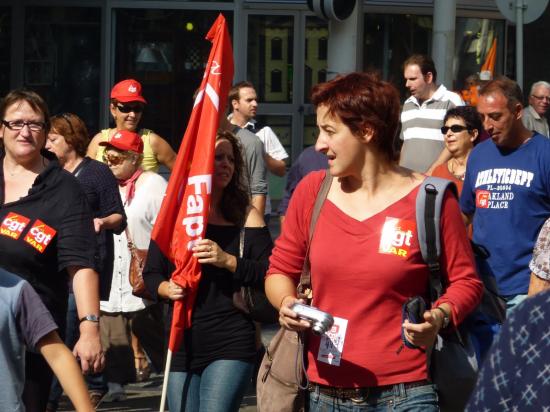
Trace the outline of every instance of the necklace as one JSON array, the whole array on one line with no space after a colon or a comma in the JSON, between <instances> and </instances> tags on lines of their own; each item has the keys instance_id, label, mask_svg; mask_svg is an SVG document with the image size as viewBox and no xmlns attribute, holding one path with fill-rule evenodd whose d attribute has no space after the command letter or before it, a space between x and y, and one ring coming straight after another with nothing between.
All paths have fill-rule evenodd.
<instances>
[{"instance_id":1,"label":"necklace","mask_svg":"<svg viewBox=\"0 0 550 412\"><path fill-rule=\"evenodd\" d=\"M450 159L448 164L449 166L448 168L451 174L456 178L463 181L465 177L465 170L461 173L457 173L456 170L459 165L457 160L455 158L451 158L453 159Z\"/></svg>"},{"instance_id":2,"label":"necklace","mask_svg":"<svg viewBox=\"0 0 550 412\"><path fill-rule=\"evenodd\" d=\"M16 176L27 174L36 174L36 175L40 174L43 169L44 171L45 165L44 158L41 158L41 164L35 165L36 167L27 168L19 164L15 164L14 171L9 168L4 161L4 171L12 178Z\"/></svg>"}]
</instances>

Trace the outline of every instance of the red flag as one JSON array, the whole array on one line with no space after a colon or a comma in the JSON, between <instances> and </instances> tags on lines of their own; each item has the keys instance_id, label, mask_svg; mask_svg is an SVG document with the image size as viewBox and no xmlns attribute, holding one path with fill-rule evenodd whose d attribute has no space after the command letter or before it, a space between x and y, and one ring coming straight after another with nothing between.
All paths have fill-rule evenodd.
<instances>
[{"instance_id":1,"label":"red flag","mask_svg":"<svg viewBox=\"0 0 550 412\"><path fill-rule=\"evenodd\" d=\"M192 254L191 249L196 241L203 238L206 230L208 212L209 208L216 134L219 122L219 113L224 112L228 93L233 77L233 56L231 42L225 19L220 13L205 38L213 43L204 75L178 155L170 178L165 196L152 233L152 240L156 242L160 249L176 266L172 279L178 284L186 289L186 297L181 301L174 302L174 306L169 348L173 353L179 348L183 335L183 330L191 326L191 316L201 274L201 267Z\"/></svg>"}]
</instances>

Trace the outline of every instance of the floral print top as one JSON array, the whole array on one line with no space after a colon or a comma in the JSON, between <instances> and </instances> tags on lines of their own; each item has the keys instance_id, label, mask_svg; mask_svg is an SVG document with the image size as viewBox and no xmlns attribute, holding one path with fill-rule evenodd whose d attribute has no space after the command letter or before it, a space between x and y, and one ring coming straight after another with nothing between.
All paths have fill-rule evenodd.
<instances>
[{"instance_id":1,"label":"floral print top","mask_svg":"<svg viewBox=\"0 0 550 412\"><path fill-rule=\"evenodd\" d=\"M545 222L539 233L538 238L533 253L532 259L529 265L530 270L538 277L546 280L550 280L550 218L545 221Z\"/></svg>"}]
</instances>

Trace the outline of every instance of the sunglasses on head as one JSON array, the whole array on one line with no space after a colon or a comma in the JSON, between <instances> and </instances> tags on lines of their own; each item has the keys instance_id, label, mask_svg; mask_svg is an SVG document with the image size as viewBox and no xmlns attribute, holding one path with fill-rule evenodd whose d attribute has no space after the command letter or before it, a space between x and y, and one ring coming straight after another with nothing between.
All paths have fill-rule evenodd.
<instances>
[{"instance_id":1,"label":"sunglasses on head","mask_svg":"<svg viewBox=\"0 0 550 412\"><path fill-rule=\"evenodd\" d=\"M119 154L115 154L104 152L103 156L103 160L106 164L110 164L111 165L116 166L122 163L126 160L127 156Z\"/></svg>"},{"instance_id":2,"label":"sunglasses on head","mask_svg":"<svg viewBox=\"0 0 550 412\"><path fill-rule=\"evenodd\" d=\"M141 113L144 109L143 105L136 104L134 105L128 105L117 103L116 108L122 113L128 113L132 112L137 113Z\"/></svg>"},{"instance_id":3,"label":"sunglasses on head","mask_svg":"<svg viewBox=\"0 0 550 412\"><path fill-rule=\"evenodd\" d=\"M52 120L58 118L63 119L69 127L70 131L74 137L75 135L76 137L76 133L74 129L72 124L70 115L67 113L60 113L62 114L58 114L52 117Z\"/></svg>"},{"instance_id":4,"label":"sunglasses on head","mask_svg":"<svg viewBox=\"0 0 550 412\"><path fill-rule=\"evenodd\" d=\"M458 133L463 131L465 130L469 130L468 126L456 125L449 126L451 127L445 126L441 127L441 132L444 136L450 130L454 133Z\"/></svg>"}]
</instances>

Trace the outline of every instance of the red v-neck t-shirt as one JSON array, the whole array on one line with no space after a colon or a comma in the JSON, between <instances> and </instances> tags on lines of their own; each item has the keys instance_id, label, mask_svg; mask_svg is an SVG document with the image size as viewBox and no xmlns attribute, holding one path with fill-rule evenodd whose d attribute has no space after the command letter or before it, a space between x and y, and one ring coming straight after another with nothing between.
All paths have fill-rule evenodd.
<instances>
[{"instance_id":1,"label":"red v-neck t-shirt","mask_svg":"<svg viewBox=\"0 0 550 412\"><path fill-rule=\"evenodd\" d=\"M420 295L427 299L429 273L419 250L416 229L416 205L417 187L405 196L378 213L362 221L350 217L329 200L325 201L318 219L310 251L313 297L313 305L347 322L340 365L336 366L317 360L320 349L320 337L310 334L308 338L308 377L312 382L338 387L370 387L427 379L426 354L416 349L405 348L399 351L401 344L402 305L410 297ZM460 322L479 302L482 286L476 274L472 253L456 200L452 195L444 198L441 222L442 266L448 275L450 286L437 303L449 302L453 308L453 323ZM298 282L308 239L308 228L314 201L325 172L312 172L300 183L291 200L285 219L283 230L271 257L268 274L283 274Z\"/></svg>"}]
</instances>

